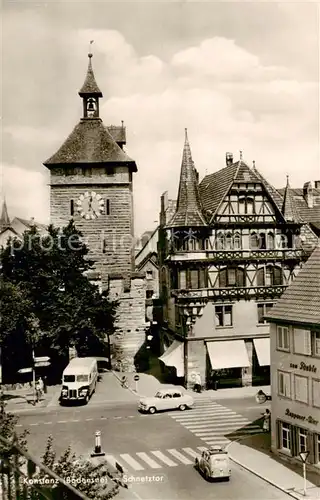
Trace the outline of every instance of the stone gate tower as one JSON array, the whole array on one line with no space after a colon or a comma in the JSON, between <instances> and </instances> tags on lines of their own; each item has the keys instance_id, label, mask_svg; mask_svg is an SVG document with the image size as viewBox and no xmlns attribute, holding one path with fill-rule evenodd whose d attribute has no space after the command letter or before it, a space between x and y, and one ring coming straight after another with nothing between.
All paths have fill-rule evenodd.
<instances>
[{"instance_id":1,"label":"stone gate tower","mask_svg":"<svg viewBox=\"0 0 320 500\"><path fill-rule=\"evenodd\" d=\"M103 96L96 82L92 67L92 54L88 54L89 60L87 74L79 95L82 100L83 112L80 121L56 153L43 164L50 170L50 222L57 227L65 226L72 218L77 228L81 231L90 250L89 256L95 263L95 271L91 278L100 285L102 289L109 289L110 298L116 298L121 302L118 309L117 332L114 337L114 353L116 359L125 358L132 370L134 356L145 340L145 288L144 277L134 272L133 194L132 183L133 173L137 172L136 163L123 151L126 140L126 128L122 125L105 127L100 116L100 100Z\"/></svg>"}]
</instances>

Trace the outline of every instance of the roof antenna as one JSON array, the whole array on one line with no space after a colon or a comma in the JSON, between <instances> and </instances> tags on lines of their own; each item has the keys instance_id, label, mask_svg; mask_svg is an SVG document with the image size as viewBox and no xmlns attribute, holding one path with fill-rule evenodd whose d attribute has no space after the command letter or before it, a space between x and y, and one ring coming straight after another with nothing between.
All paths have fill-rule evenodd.
<instances>
[{"instance_id":1,"label":"roof antenna","mask_svg":"<svg viewBox=\"0 0 320 500\"><path fill-rule=\"evenodd\" d=\"M91 40L89 44L89 50L88 57L91 58L92 58L93 54L92 55L92 51L91 48L92 50L92 45L94 42L94 40Z\"/></svg>"}]
</instances>

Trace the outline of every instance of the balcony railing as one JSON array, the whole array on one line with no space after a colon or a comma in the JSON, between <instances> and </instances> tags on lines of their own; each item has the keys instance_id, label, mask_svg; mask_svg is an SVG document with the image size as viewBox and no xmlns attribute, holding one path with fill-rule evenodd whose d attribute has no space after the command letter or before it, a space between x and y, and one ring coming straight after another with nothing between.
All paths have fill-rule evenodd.
<instances>
[{"instance_id":1,"label":"balcony railing","mask_svg":"<svg viewBox=\"0 0 320 500\"><path fill-rule=\"evenodd\" d=\"M167 260L173 261L251 261L278 260L300 260L304 258L305 252L300 249L269 249L265 250L259 249L257 250L193 250L188 252L180 250L171 250L172 253L168 256Z\"/></svg>"},{"instance_id":2,"label":"balcony railing","mask_svg":"<svg viewBox=\"0 0 320 500\"><path fill-rule=\"evenodd\" d=\"M223 300L238 300L245 299L243 300L258 299L269 299L281 296L284 291L287 287L287 285L274 285L272 286L235 287L216 288L183 290L181 289L171 290L171 295L179 299L187 302L202 299L204 302L208 300L218 301Z\"/></svg>"}]
</instances>

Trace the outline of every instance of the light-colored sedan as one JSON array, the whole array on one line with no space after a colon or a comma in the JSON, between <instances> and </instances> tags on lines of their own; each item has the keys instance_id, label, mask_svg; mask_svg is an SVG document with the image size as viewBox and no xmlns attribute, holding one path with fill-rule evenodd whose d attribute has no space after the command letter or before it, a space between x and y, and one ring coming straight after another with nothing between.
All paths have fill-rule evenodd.
<instances>
[{"instance_id":1,"label":"light-colored sedan","mask_svg":"<svg viewBox=\"0 0 320 500\"><path fill-rule=\"evenodd\" d=\"M182 392L180 389L171 388L169 389L162 389L157 392L154 397L146 397L141 399L139 403L139 410L143 412L148 412L152 414L156 413L158 411L178 409L182 411L192 407L194 404L194 400L191 395Z\"/></svg>"}]
</instances>

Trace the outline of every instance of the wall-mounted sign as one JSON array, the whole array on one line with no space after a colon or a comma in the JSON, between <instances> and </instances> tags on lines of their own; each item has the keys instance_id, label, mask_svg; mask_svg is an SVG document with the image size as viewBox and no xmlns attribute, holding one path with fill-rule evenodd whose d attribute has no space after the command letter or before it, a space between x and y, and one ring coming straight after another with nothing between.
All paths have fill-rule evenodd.
<instances>
[{"instance_id":1,"label":"wall-mounted sign","mask_svg":"<svg viewBox=\"0 0 320 500\"><path fill-rule=\"evenodd\" d=\"M319 421L314 419L311 415L307 416L305 416L289 411L291 410L287 408L285 412L285 415L293 419L297 419L297 420L306 422L313 425L318 425Z\"/></svg>"},{"instance_id":2,"label":"wall-mounted sign","mask_svg":"<svg viewBox=\"0 0 320 500\"><path fill-rule=\"evenodd\" d=\"M300 362L300 365L294 363L290 363L290 368L304 370L302 371L307 371L312 373L316 373L317 371L317 369L315 365L307 364L304 362Z\"/></svg>"}]
</instances>

